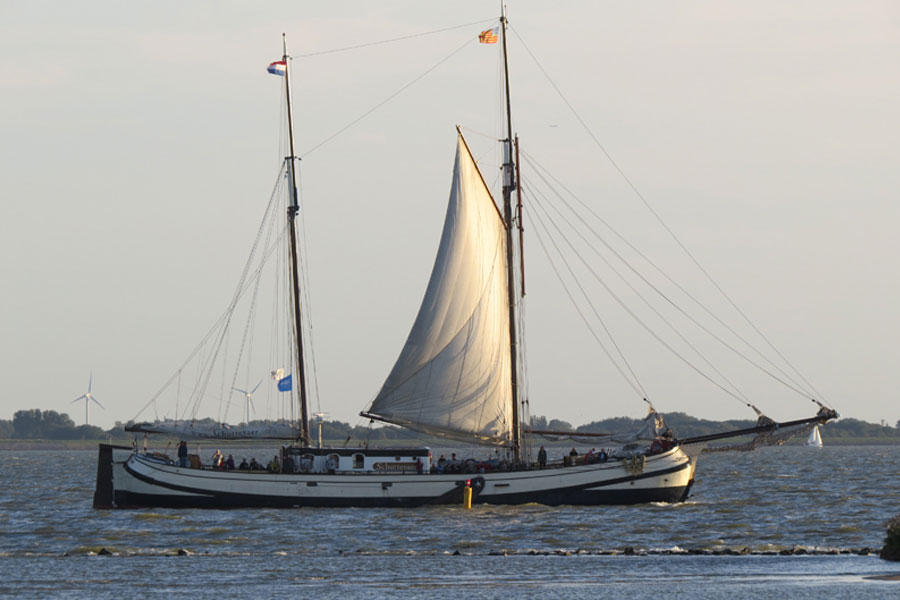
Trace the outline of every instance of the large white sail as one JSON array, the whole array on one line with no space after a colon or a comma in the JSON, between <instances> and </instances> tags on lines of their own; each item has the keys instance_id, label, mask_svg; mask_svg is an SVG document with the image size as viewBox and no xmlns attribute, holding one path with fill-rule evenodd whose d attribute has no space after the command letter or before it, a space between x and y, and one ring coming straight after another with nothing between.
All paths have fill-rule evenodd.
<instances>
[{"instance_id":1,"label":"large white sail","mask_svg":"<svg viewBox=\"0 0 900 600\"><path fill-rule=\"evenodd\" d=\"M498 445L511 444L512 402L509 319L506 270L505 225L463 138L459 135L451 191L442 237L430 280L418 314L401 354L366 415L428 433Z\"/></svg>"}]
</instances>

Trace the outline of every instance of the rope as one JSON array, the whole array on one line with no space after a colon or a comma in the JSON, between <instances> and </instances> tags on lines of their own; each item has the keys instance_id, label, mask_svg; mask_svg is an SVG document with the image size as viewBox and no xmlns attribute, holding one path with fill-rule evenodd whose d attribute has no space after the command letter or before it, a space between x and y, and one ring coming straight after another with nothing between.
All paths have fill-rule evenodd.
<instances>
[{"instance_id":1,"label":"rope","mask_svg":"<svg viewBox=\"0 0 900 600\"><path fill-rule=\"evenodd\" d=\"M625 284L633 292L638 296L651 311L681 339L684 343L700 357L703 362L731 387L734 392L743 400L745 405L752 407L747 397L718 369L668 320L611 264L609 260L600 253L584 236L555 206L554 209L564 221ZM585 266L616 300L621 306L625 306L624 302L618 298L591 267L586 260L574 248L570 242L570 246ZM648 285L652 286L648 281L644 280ZM624 262L624 258L618 257ZM635 315L629 310L629 314Z\"/></svg>"},{"instance_id":2,"label":"rope","mask_svg":"<svg viewBox=\"0 0 900 600\"><path fill-rule=\"evenodd\" d=\"M796 381L787 373L760 351L748 340L726 323L644 254L575 194L532 157L527 155L528 162L541 170L620 240L689 299L784 377L792 383L786 387L806 397L808 392L799 390L801 384ZM664 299L696 324L700 328L706 330L704 326L690 316L656 286L650 282L630 263L623 257L597 232L579 216L584 226L626 266ZM780 383L785 383L762 367L746 357L731 346L710 332L707 332L725 346ZM578 215L574 208L559 194L554 192L573 214Z\"/></svg>"},{"instance_id":3,"label":"rope","mask_svg":"<svg viewBox=\"0 0 900 600\"><path fill-rule=\"evenodd\" d=\"M541 170L547 171L541 166L536 164L530 156L525 156L528 162L541 179L554 193L581 223L585 227L611 252L643 282L683 316L708 335L738 356L784 386L802 396L806 397L806 392L798 388L796 382L787 382L756 362L723 339L691 315L644 276L619 253L594 229L587 223L561 195L557 193L543 176ZM555 209L566 222L579 236L640 299L658 316L715 371L737 391L736 387L708 360L655 309L649 301L634 288L626 279L566 218L559 210ZM788 379L792 379L776 367ZM739 394L746 400L745 395ZM726 328L734 332L723 323Z\"/></svg>"},{"instance_id":4,"label":"rope","mask_svg":"<svg viewBox=\"0 0 900 600\"><path fill-rule=\"evenodd\" d=\"M249 288L252 282L247 280L247 272L264 225L269 216L280 185L280 181L284 172L283 163L277 175L275 185L262 221L252 250L231 302L223 313L216 321L197 345L172 375L145 404L135 416L135 420L180 376L187 365L206 347L209 340L215 336L219 340L216 345L220 346L222 342L221 336L216 334L226 329L238 300ZM194 399L194 411L196 411L197 385L189 397ZM266 251L265 262L278 245L276 243ZM207 366L213 361L208 357L200 362ZM191 405L189 400L184 413L188 414Z\"/></svg>"},{"instance_id":5,"label":"rope","mask_svg":"<svg viewBox=\"0 0 900 600\"><path fill-rule=\"evenodd\" d=\"M450 27L397 37L389 39L350 46L335 49L295 55L289 58L305 58L336 53L379 45L383 45L399 41L403 41L459 29L494 22L497 18L491 18Z\"/></svg>"},{"instance_id":6,"label":"rope","mask_svg":"<svg viewBox=\"0 0 900 600\"><path fill-rule=\"evenodd\" d=\"M422 79L458 53L477 38L473 37L468 37L466 42L422 73L377 104L327 138L305 151L300 158L305 158L318 149L343 133L399 95L407 89Z\"/></svg>"},{"instance_id":7,"label":"rope","mask_svg":"<svg viewBox=\"0 0 900 600\"><path fill-rule=\"evenodd\" d=\"M640 325L655 339L662 345L701 376L730 396L734 398L739 402L748 406L750 405L731 391L713 379L697 367L663 339L656 333L628 307L626 303L620 299L598 275L587 264L576 250L572 248L578 257L587 267L590 272L620 306ZM570 271L571 273L571 269L567 262L563 259ZM566 239L566 242L572 247L570 242ZM643 397L647 397L647 393L643 393ZM535 204L541 206L539 202ZM596 318L600 319L599 314ZM558 231L558 227L554 224Z\"/></svg>"},{"instance_id":8,"label":"rope","mask_svg":"<svg viewBox=\"0 0 900 600\"><path fill-rule=\"evenodd\" d=\"M553 270L570 301L592 335L616 369L637 395L647 396L630 366L628 367L632 374L632 378L628 376L595 331L591 324L579 306L553 260L540 233L540 229L536 228L535 233L541 247L548 259ZM549 229L537 214L533 213L537 224L543 229L547 237L551 242L584 296L588 303L594 311L596 317L625 363L628 364L610 332L592 304L566 261L562 257L562 253L550 234Z\"/></svg>"},{"instance_id":9,"label":"rope","mask_svg":"<svg viewBox=\"0 0 900 600\"><path fill-rule=\"evenodd\" d=\"M556 84L518 33L513 29L514 34L538 68L579 123L633 192L698 269L744 320L760 337L785 363L817 396L822 397L791 362L787 359L737 305L681 241L630 179L595 135Z\"/></svg>"}]
</instances>

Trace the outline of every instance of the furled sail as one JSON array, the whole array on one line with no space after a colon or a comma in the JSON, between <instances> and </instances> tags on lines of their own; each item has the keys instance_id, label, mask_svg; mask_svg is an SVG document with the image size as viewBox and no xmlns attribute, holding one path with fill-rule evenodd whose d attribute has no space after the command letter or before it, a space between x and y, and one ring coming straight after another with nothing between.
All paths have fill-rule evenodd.
<instances>
[{"instance_id":1,"label":"furled sail","mask_svg":"<svg viewBox=\"0 0 900 600\"><path fill-rule=\"evenodd\" d=\"M496 445L511 443L512 402L509 318L506 273L505 225L461 134L459 135L451 191L442 237L430 280L417 317L399 357L378 395L365 415L430 434Z\"/></svg>"},{"instance_id":2,"label":"furled sail","mask_svg":"<svg viewBox=\"0 0 900 600\"><path fill-rule=\"evenodd\" d=\"M178 420L169 420L152 422L130 423L124 429L128 432L168 435L182 439L208 439L241 440L266 439L295 440L300 437L300 432L295 423L287 422L266 422L261 424L239 425L231 425L215 423L208 423Z\"/></svg>"}]
</instances>

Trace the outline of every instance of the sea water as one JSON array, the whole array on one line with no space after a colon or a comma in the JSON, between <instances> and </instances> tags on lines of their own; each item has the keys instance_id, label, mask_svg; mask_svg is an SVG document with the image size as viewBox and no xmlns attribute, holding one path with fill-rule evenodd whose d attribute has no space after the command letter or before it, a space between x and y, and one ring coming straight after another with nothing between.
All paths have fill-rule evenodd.
<instances>
[{"instance_id":1,"label":"sea water","mask_svg":"<svg viewBox=\"0 0 900 600\"><path fill-rule=\"evenodd\" d=\"M340 597L344 599L388 597L447 598L498 598L510 596L556 598L686 597L691 598L781 598L785 597L900 598L900 582L871 578L900 573L900 564L883 561L876 555L883 543L885 522L900 511L900 447L779 447L744 453L711 454L701 457L692 497L686 503L616 507L476 506L469 511L457 506L412 509L92 510L97 451L0 451L0 597L144 598L167 597L200 598ZM250 452L262 460L275 449L232 450L236 457Z\"/></svg>"}]
</instances>

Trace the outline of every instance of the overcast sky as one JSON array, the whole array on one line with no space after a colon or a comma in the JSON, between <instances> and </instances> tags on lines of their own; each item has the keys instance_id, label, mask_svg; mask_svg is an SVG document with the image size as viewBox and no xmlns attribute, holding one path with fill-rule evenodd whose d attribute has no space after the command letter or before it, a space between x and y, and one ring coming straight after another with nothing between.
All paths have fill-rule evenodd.
<instances>
[{"instance_id":1,"label":"overcast sky","mask_svg":"<svg viewBox=\"0 0 900 600\"><path fill-rule=\"evenodd\" d=\"M488 135L499 134L498 46L470 44L389 102L324 145L315 147L474 38L498 12L497 2L223 2L83 3L4 0L0 5L0 228L2 419L25 407L62 411L83 423L83 406L69 403L86 390L90 372L104 410L92 410L92 423L106 427L132 418L200 340L230 299L283 153L279 146L280 82L264 68L280 57L282 31L294 56L294 91L321 409L351 423L376 394L406 338L427 283L446 211L457 124L463 126L490 182L498 165ZM739 306L843 416L895 423L900 416L898 340L900 336L900 204L900 6L895 2L522 2L509 7L513 118L525 150L688 287L722 304L600 150L531 59L523 41L629 180ZM534 237L527 238L529 394L533 412L579 424L610 416L641 416L646 408L612 369L562 295ZM608 316L658 409L709 418L753 418L753 414L664 351L611 307ZM744 394L777 421L809 415L816 407L766 378L734 374ZM465 25L473 26L362 49L305 57L301 55Z\"/></svg>"}]
</instances>

